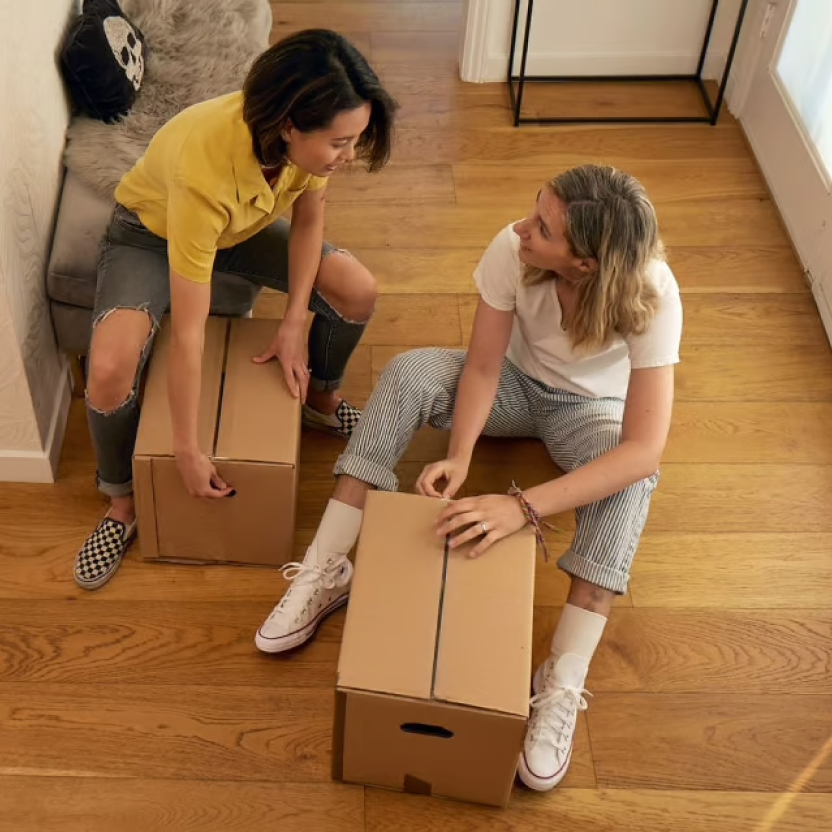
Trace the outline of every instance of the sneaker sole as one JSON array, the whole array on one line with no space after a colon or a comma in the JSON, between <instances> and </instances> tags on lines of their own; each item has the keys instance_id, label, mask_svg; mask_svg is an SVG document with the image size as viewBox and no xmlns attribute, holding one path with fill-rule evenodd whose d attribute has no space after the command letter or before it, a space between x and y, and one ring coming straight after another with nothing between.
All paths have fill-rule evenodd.
<instances>
[{"instance_id":1,"label":"sneaker sole","mask_svg":"<svg viewBox=\"0 0 832 832\"><path fill-rule=\"evenodd\" d=\"M342 439L349 442L350 436L342 432L336 427L324 422L318 421L313 417L308 416L304 413L302 416L302 425L312 430L315 430Z\"/></svg>"},{"instance_id":2,"label":"sneaker sole","mask_svg":"<svg viewBox=\"0 0 832 832\"><path fill-rule=\"evenodd\" d=\"M541 777L532 772L526 761L525 753L521 753L518 768L518 775L523 784L534 791L543 792L552 790L563 780L568 770L571 759L572 749L569 754L564 764L558 772L551 776L546 778Z\"/></svg>"},{"instance_id":3,"label":"sneaker sole","mask_svg":"<svg viewBox=\"0 0 832 832\"><path fill-rule=\"evenodd\" d=\"M275 654L289 651L303 645L313 636L321 622L328 616L347 603L349 599L349 593L346 593L321 611L306 627L281 637L275 638L264 637L259 629L255 637L255 644L261 652Z\"/></svg>"},{"instance_id":4,"label":"sneaker sole","mask_svg":"<svg viewBox=\"0 0 832 832\"><path fill-rule=\"evenodd\" d=\"M527 763L525 753L521 753L518 766L518 776L522 783L531 790L542 792L553 790L564 779L571 761L572 749L570 748L568 757L561 769L553 775L547 778L541 777L532 772ZM542 681L542 664L534 675L532 683L532 690L535 695L539 693Z\"/></svg>"}]
</instances>

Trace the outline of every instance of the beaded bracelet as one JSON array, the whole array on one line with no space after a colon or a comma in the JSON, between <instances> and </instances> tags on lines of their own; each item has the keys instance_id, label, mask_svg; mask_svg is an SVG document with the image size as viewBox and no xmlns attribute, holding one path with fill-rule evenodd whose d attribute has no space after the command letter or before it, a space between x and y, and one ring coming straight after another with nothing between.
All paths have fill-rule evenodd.
<instances>
[{"instance_id":1,"label":"beaded bracelet","mask_svg":"<svg viewBox=\"0 0 832 832\"><path fill-rule=\"evenodd\" d=\"M555 527L551 525L542 519L537 511L528 501L525 497L522 490L518 488L513 481L508 494L517 498L527 522L531 525L534 530L537 541L544 553L544 560L548 563L549 554L541 526L553 531L556 531Z\"/></svg>"}]
</instances>

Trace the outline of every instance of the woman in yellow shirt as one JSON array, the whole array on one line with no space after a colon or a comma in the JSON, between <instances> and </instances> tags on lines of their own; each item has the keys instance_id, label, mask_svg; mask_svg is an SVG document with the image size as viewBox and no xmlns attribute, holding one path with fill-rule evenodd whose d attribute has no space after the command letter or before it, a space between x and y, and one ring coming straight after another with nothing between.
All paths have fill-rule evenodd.
<instances>
[{"instance_id":1,"label":"woman in yellow shirt","mask_svg":"<svg viewBox=\"0 0 832 832\"><path fill-rule=\"evenodd\" d=\"M189 495L216 500L234 493L197 444L197 420L204 327L210 309L212 272L230 273L288 294L287 310L270 347L257 361L279 360L291 392L303 400L304 421L348 438L361 414L337 395L346 366L373 311L377 291L373 277L355 258L323 241L325 187L329 176L358 157L373 172L389 160L395 105L364 57L339 34L326 30L308 30L285 38L258 57L245 80L243 90L192 106L164 125L116 190L116 205L102 249L88 369L87 414L97 460L98 487L111 501L110 510L76 556L74 578L82 588L96 589L113 577L136 530L132 485L132 457L140 417L136 391L161 317L170 309L172 336L169 371L169 400L177 465ZM307 309L315 315L305 344ZM292 223L281 217L291 205Z\"/></svg>"}]
</instances>

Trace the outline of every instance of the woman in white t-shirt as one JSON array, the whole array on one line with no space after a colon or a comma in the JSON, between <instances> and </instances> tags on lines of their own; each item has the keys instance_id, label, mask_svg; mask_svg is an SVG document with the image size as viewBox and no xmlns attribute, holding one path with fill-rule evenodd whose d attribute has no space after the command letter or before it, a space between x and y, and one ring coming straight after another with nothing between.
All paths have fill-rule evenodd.
<instances>
[{"instance_id":1,"label":"woman in white t-shirt","mask_svg":"<svg viewBox=\"0 0 832 832\"><path fill-rule=\"evenodd\" d=\"M475 540L474 555L485 554L491 544L530 523L540 532L540 517L576 510L576 537L558 565L572 577L569 598L552 639L551 655L535 673L531 720L519 768L521 780L535 790L548 790L559 783L568 768L578 711L587 709L583 685L615 595L626 592L631 564L645 523L669 429L683 312L676 280L663 258L655 211L640 183L614 168L588 165L569 170L542 187L530 216L498 232L474 272L480 298L468 352L425 348L397 356L386 368L345 451L336 464L337 486L303 563L289 566L293 583L255 637L264 652L282 652L309 640L323 617L347 601L352 568L347 556L357 539L367 489L396 490L395 467L417 430L426 424L451 431L448 459L426 466L416 486L422 494L452 499L465 480L478 436L538 437L565 475L525 490L454 500L440 513L438 530L451 535L451 547Z\"/></svg>"}]
</instances>

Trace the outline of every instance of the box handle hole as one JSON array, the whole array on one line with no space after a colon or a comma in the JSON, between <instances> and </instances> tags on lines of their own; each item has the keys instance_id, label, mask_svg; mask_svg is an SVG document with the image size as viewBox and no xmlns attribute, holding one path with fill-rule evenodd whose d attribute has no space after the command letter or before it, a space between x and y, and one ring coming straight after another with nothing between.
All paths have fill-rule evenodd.
<instances>
[{"instance_id":1,"label":"box handle hole","mask_svg":"<svg viewBox=\"0 0 832 832\"><path fill-rule=\"evenodd\" d=\"M432 725L421 723L405 723L400 726L401 730L407 733L419 734L427 736L431 736L446 739L452 738L454 736L453 732L440 726Z\"/></svg>"}]
</instances>

